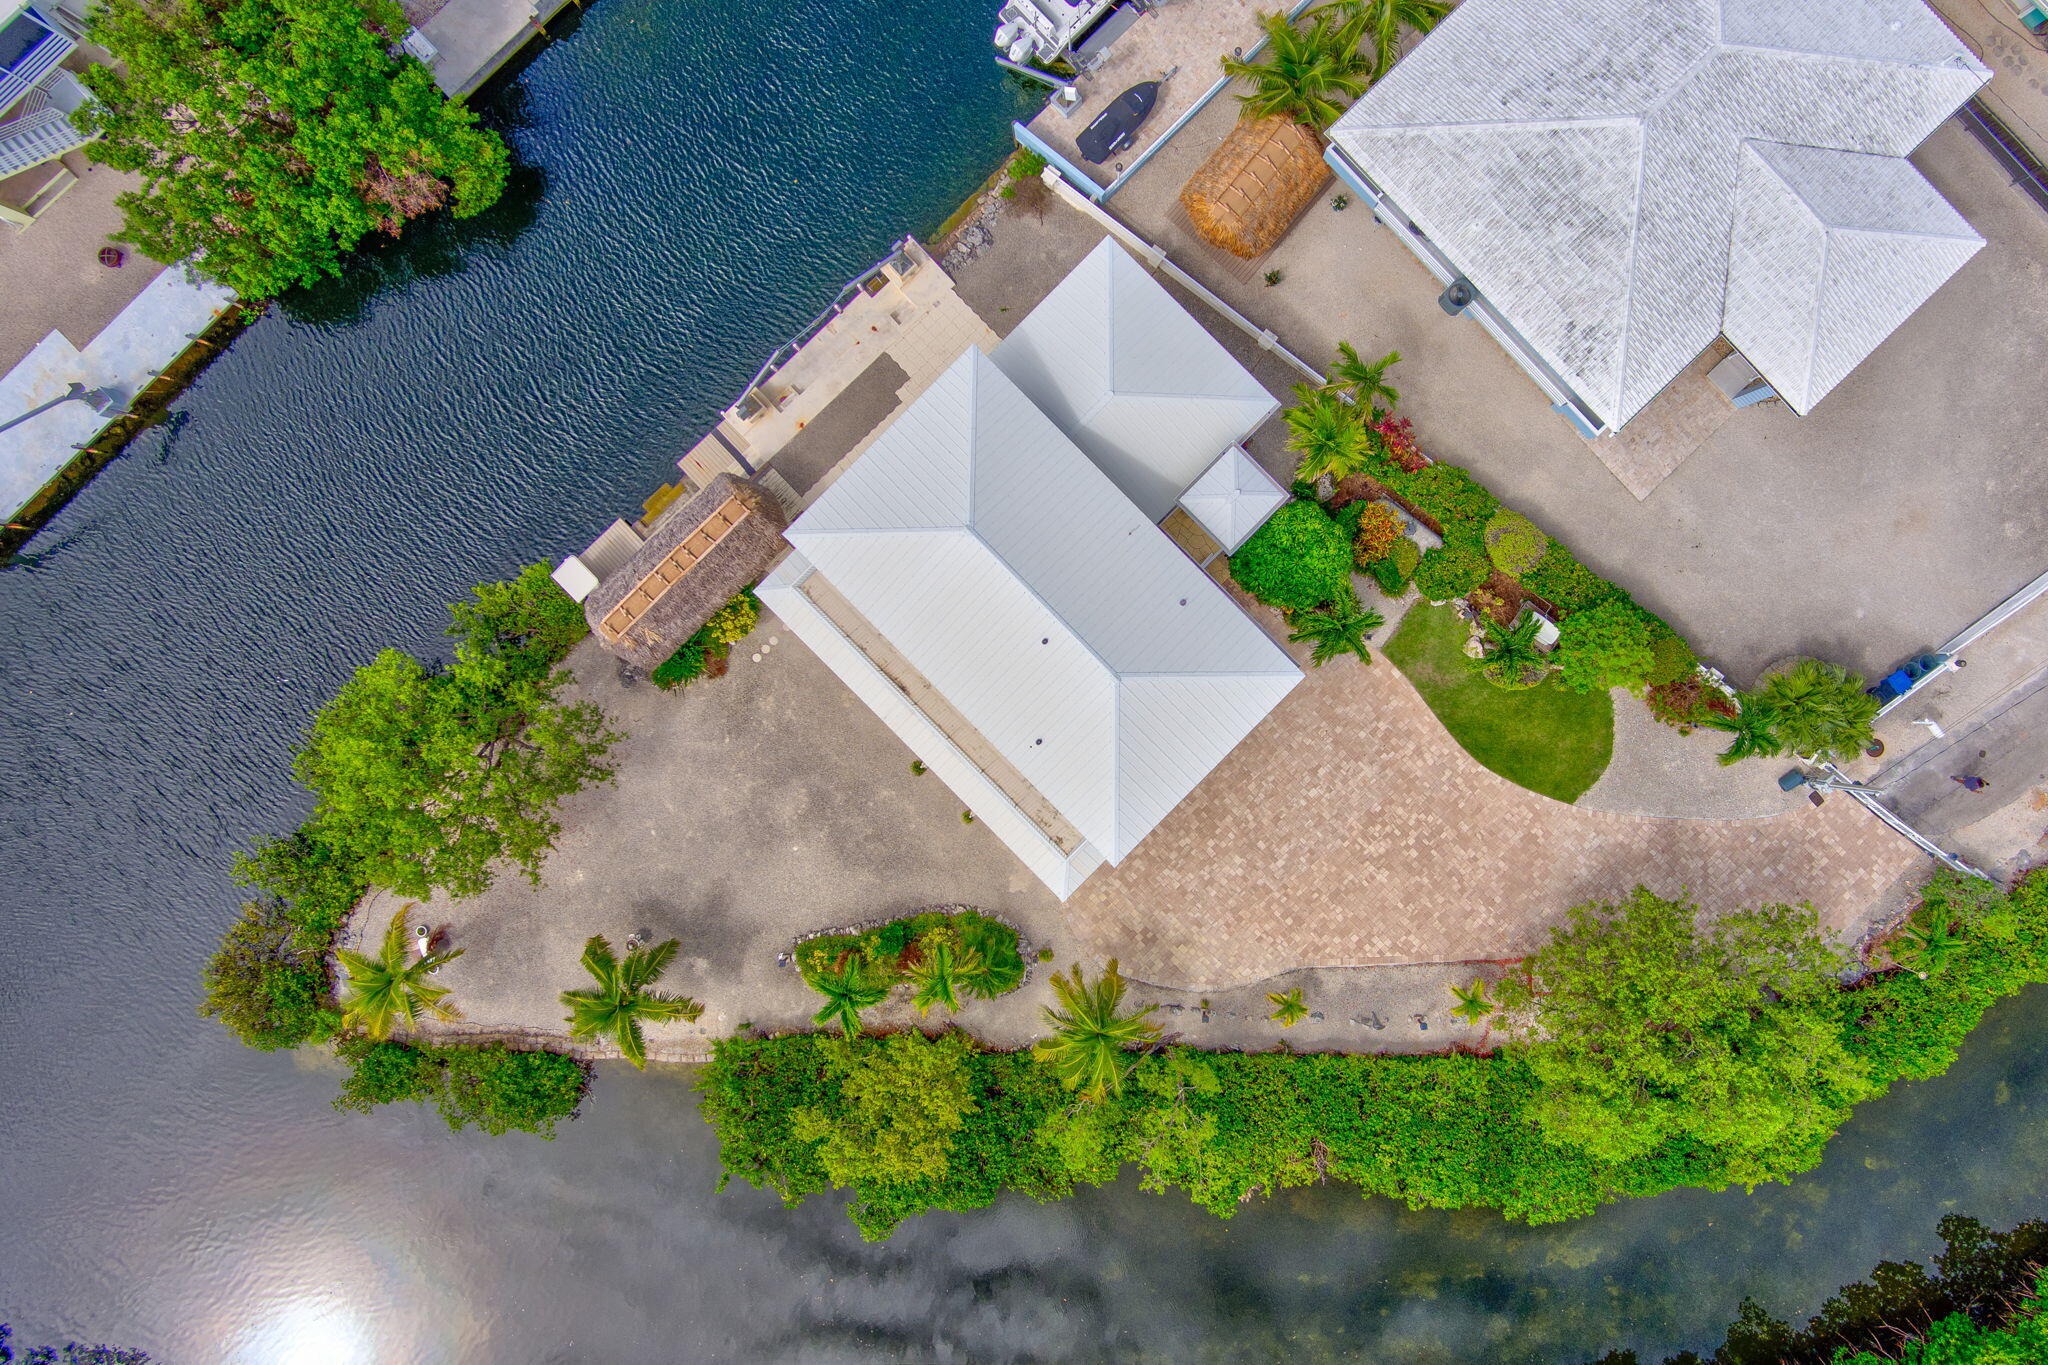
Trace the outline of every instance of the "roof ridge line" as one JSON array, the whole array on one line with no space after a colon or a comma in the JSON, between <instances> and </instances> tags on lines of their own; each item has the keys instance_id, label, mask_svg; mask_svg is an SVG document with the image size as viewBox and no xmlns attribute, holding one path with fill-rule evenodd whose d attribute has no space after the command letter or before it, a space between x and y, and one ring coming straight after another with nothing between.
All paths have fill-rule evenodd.
<instances>
[{"instance_id":1,"label":"roof ridge line","mask_svg":"<svg viewBox=\"0 0 2048 1365\"><path fill-rule=\"evenodd\" d=\"M1855 233L1864 235L1905 238L1931 242L1959 242L1966 243L1974 240L1980 243L1984 240L1972 228L1970 236L1927 230L1854 226L1830 224L1822 220L1823 230L1832 233Z\"/></svg>"},{"instance_id":2,"label":"roof ridge line","mask_svg":"<svg viewBox=\"0 0 2048 1365\"><path fill-rule=\"evenodd\" d=\"M1369 129L1342 130L1348 133L1399 132L1426 131L1444 129L1569 129L1585 127L1640 125L1647 115L1640 113L1630 114L1613 114L1582 118L1554 118L1449 120L1441 119L1410 123L1380 123Z\"/></svg>"},{"instance_id":3,"label":"roof ridge line","mask_svg":"<svg viewBox=\"0 0 2048 1365\"><path fill-rule=\"evenodd\" d=\"M1257 672L1241 670L1233 670L1225 672L1201 673L1180 671L1172 672L1138 672L1119 674L1120 679L1230 680L1245 681L1289 676L1281 672ZM1290 670L1295 676L1299 676L1301 671L1281 649L1281 657L1287 660Z\"/></svg>"},{"instance_id":4,"label":"roof ridge line","mask_svg":"<svg viewBox=\"0 0 2048 1365\"><path fill-rule=\"evenodd\" d=\"M1719 44L1721 51L1819 61L1854 62L1897 69L1937 74L1948 72L1969 73L1970 67L1952 64L1952 57L1929 61L1856 53L1823 52L1758 42L1745 42L1722 39Z\"/></svg>"}]
</instances>

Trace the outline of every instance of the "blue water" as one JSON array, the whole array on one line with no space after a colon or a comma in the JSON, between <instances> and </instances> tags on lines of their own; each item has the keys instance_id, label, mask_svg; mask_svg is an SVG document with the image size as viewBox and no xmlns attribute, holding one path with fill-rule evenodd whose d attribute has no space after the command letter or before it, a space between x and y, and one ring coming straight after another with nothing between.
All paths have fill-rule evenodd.
<instances>
[{"instance_id":1,"label":"blue water","mask_svg":"<svg viewBox=\"0 0 2048 1365\"><path fill-rule=\"evenodd\" d=\"M192 1013L195 976L238 900L223 874L230 849L303 813L288 762L305 716L380 645L438 650L444 603L471 583L568 550L654 489L766 354L904 232L931 227L987 173L1028 99L987 62L990 4L845 1L821 7L604 0L484 106L524 164L507 204L469 225L432 224L367 255L346 282L294 299L251 329L177 404L177 417L107 471L0 578L0 1089L0 1310L29 1342L72 1335L144 1346L169 1363L1144 1359L1579 1360L1623 1342L1656 1351L1711 1344L1745 1293L1787 1309L1810 1303L1886 1254L1926 1254L1936 1218L1955 1208L2001 1223L2033 1211L2048 1157L2039 997L2005 1008L1952 1076L1867 1109L1816 1176L1786 1190L1661 1198L1534 1234L1483 1215L1419 1215L1335 1189L1295 1192L1223 1222L1126 1184L1060 1204L918 1219L885 1246L861 1245L833 1200L792 1211L743 1186L715 1195L716 1152L681 1077L605 1073L586 1114L556 1142L450 1135L427 1113L334 1114L334 1074L319 1058L254 1054Z\"/></svg>"}]
</instances>

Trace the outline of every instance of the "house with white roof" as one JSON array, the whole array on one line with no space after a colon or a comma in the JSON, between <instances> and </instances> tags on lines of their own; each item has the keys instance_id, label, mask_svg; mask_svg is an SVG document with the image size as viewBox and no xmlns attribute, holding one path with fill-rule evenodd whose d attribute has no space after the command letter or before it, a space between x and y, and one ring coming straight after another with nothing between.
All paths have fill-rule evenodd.
<instances>
[{"instance_id":1,"label":"house with white roof","mask_svg":"<svg viewBox=\"0 0 2048 1365\"><path fill-rule=\"evenodd\" d=\"M1042 408L1001 363L970 349L892 423L785 532L794 551L759 587L762 601L901 737L916 755L1063 900L1098 866L1124 858L1302 678L1298 667L1154 523L1154 519L1078 443L1093 409L1070 404L1064 424ZM1106 423L1136 460L1118 466L1144 488L1161 487L1167 510L1183 490L1149 460L1164 454ZM1108 351L1099 334L1092 353L1104 367L1114 366L1116 315L1159 317L1110 306ZM1214 447L1190 459L1189 483L1220 453ZM1076 380L1060 391L1047 364L1035 372L1059 393L1083 392ZM1166 380L1144 375L1130 391L1149 394ZM1103 267L1114 292L1117 265Z\"/></svg>"},{"instance_id":2,"label":"house with white roof","mask_svg":"<svg viewBox=\"0 0 2048 1365\"><path fill-rule=\"evenodd\" d=\"M1273 396L1116 241L1105 237L991 353L997 367L1152 520L1160 520L1221 453L1256 429L1279 407Z\"/></svg>"},{"instance_id":3,"label":"house with white roof","mask_svg":"<svg viewBox=\"0 0 2048 1365\"><path fill-rule=\"evenodd\" d=\"M1983 241L1904 158L1990 78L1988 72L1921 0L1466 0L1334 124L1328 161L1445 285L1443 306L1483 324L1587 436L1621 427L1721 335L1757 371L1736 401L1776 396L1804 415L1980 248Z\"/></svg>"},{"instance_id":4,"label":"house with white roof","mask_svg":"<svg viewBox=\"0 0 2048 1365\"><path fill-rule=\"evenodd\" d=\"M82 31L82 20L46 0L0 0L0 221L18 230L27 228L78 179L59 159L92 140L73 125L69 117L93 98L65 64L72 62Z\"/></svg>"}]
</instances>

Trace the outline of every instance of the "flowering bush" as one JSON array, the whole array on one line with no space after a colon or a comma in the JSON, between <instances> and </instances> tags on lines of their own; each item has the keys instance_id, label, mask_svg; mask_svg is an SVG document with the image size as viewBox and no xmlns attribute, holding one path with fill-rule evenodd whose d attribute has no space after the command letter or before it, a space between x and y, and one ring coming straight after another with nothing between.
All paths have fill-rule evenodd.
<instances>
[{"instance_id":1,"label":"flowering bush","mask_svg":"<svg viewBox=\"0 0 2048 1365\"><path fill-rule=\"evenodd\" d=\"M1404 471L1411 473L1420 472L1429 462L1420 450L1414 437L1412 420L1404 417L1386 416L1367 424L1377 439L1376 443L1387 459Z\"/></svg>"},{"instance_id":2,"label":"flowering bush","mask_svg":"<svg viewBox=\"0 0 2048 1365\"><path fill-rule=\"evenodd\" d=\"M1484 536L1487 553L1496 569L1518 579L1541 563L1549 546L1549 538L1524 515L1503 507L1494 513L1486 525Z\"/></svg>"}]
</instances>

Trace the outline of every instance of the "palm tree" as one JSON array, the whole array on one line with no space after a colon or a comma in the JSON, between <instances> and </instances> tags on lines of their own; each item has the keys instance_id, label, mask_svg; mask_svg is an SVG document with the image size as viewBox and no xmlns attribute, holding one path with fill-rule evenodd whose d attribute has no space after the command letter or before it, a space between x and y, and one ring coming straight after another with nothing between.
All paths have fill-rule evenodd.
<instances>
[{"instance_id":1,"label":"palm tree","mask_svg":"<svg viewBox=\"0 0 2048 1365\"><path fill-rule=\"evenodd\" d=\"M1336 480L1363 471L1368 450L1367 436L1359 408L1334 391L1299 385L1294 389L1300 403L1282 413L1289 431L1287 447L1302 456L1295 477L1302 482L1312 482L1326 475Z\"/></svg>"},{"instance_id":2,"label":"palm tree","mask_svg":"<svg viewBox=\"0 0 2048 1365\"><path fill-rule=\"evenodd\" d=\"M968 980L978 977L982 971L981 956L976 950L961 945L957 935L949 929L940 928L929 931L919 941L921 959L906 969L905 974L915 987L912 1003L920 1015L926 1015L934 1006L943 1005L950 1013L960 1010L960 992Z\"/></svg>"},{"instance_id":3,"label":"palm tree","mask_svg":"<svg viewBox=\"0 0 2048 1365\"><path fill-rule=\"evenodd\" d=\"M1286 116L1319 131L1329 126L1350 102L1368 89L1374 74L1374 61L1359 50L1366 31L1366 18L1342 19L1326 7L1312 15L1307 29L1297 29L1280 13L1265 14L1259 21L1267 36L1267 50L1256 60L1224 58L1221 65L1226 75L1249 82L1253 89L1238 96L1245 112L1253 117Z\"/></svg>"},{"instance_id":4,"label":"palm tree","mask_svg":"<svg viewBox=\"0 0 2048 1365\"><path fill-rule=\"evenodd\" d=\"M1339 0L1338 8L1351 18L1363 20L1366 33L1371 39L1374 56L1371 79L1376 80L1391 68L1398 56L1399 32L1404 26L1426 36L1452 7L1444 0Z\"/></svg>"},{"instance_id":5,"label":"palm tree","mask_svg":"<svg viewBox=\"0 0 2048 1365\"><path fill-rule=\"evenodd\" d=\"M1403 359L1398 351L1391 351L1376 362L1363 362L1352 343L1339 341L1339 359L1331 371L1324 389L1348 392L1360 410L1369 410L1376 421L1391 413L1399 401L1399 391L1385 382L1385 374Z\"/></svg>"},{"instance_id":6,"label":"palm tree","mask_svg":"<svg viewBox=\"0 0 2048 1365\"><path fill-rule=\"evenodd\" d=\"M600 1038L611 1040L634 1067L644 1069L646 1058L643 1024L697 1020L704 1008L689 998L650 990L679 950L678 941L673 938L651 948L631 944L622 959L615 956L607 939L599 934L588 939L580 961L596 987L565 991L559 999L568 1007L571 1037L581 1040Z\"/></svg>"},{"instance_id":7,"label":"palm tree","mask_svg":"<svg viewBox=\"0 0 2048 1365\"><path fill-rule=\"evenodd\" d=\"M1449 988L1458 1001L1451 1011L1453 1015L1475 1025L1496 1011L1496 1005L1489 997L1487 984L1483 978L1475 977L1469 986L1463 988L1454 984Z\"/></svg>"},{"instance_id":8,"label":"palm tree","mask_svg":"<svg viewBox=\"0 0 2048 1365\"><path fill-rule=\"evenodd\" d=\"M1773 756L1785 751L1776 734L1777 717L1758 695L1738 696L1738 715L1730 717L1711 709L1702 709L1697 716L1697 723L1707 728L1724 731L1735 736L1728 748L1718 756L1721 764L1730 765L1753 756Z\"/></svg>"},{"instance_id":9,"label":"palm tree","mask_svg":"<svg viewBox=\"0 0 2048 1365\"><path fill-rule=\"evenodd\" d=\"M1499 687L1514 689L1532 686L1540 680L1540 672L1548 672L1549 660L1535 642L1543 622L1534 612L1523 614L1513 626L1503 627L1489 617L1480 617L1484 636L1482 657L1471 661L1488 681Z\"/></svg>"},{"instance_id":10,"label":"palm tree","mask_svg":"<svg viewBox=\"0 0 2048 1365\"><path fill-rule=\"evenodd\" d=\"M1786 672L1767 678L1756 695L1775 716L1775 737L1784 750L1822 760L1851 758L1872 744L1872 727L1881 703L1865 691L1863 678L1838 665L1808 658Z\"/></svg>"},{"instance_id":11,"label":"palm tree","mask_svg":"<svg viewBox=\"0 0 2048 1365\"><path fill-rule=\"evenodd\" d=\"M1362 609L1358 603L1348 598L1332 604L1324 610L1298 612L1293 619L1296 629L1288 637L1290 641L1314 640L1311 665L1318 667L1342 655L1353 654L1368 666L1372 660L1367 644L1370 634L1384 624L1384 617L1378 611Z\"/></svg>"},{"instance_id":12,"label":"palm tree","mask_svg":"<svg viewBox=\"0 0 2048 1365\"><path fill-rule=\"evenodd\" d=\"M849 1039L861 1031L860 1012L882 1002L888 994L888 984L877 980L857 954L848 954L839 971L806 977L807 982L825 998L825 1004L813 1015L813 1022L821 1026L837 1023Z\"/></svg>"},{"instance_id":13,"label":"palm tree","mask_svg":"<svg viewBox=\"0 0 2048 1365\"><path fill-rule=\"evenodd\" d=\"M1052 1065L1063 1084L1094 1100L1122 1089L1122 1056L1126 1047L1147 1042L1160 1030L1145 1017L1156 1007L1150 1006L1130 1014L1117 1013L1127 986L1113 958L1093 985L1087 982L1077 964L1070 975L1055 973L1049 982L1062 1008L1042 1011L1054 1035L1036 1044L1033 1054Z\"/></svg>"},{"instance_id":14,"label":"palm tree","mask_svg":"<svg viewBox=\"0 0 2048 1365\"><path fill-rule=\"evenodd\" d=\"M374 958L347 948L336 953L347 975L341 998L344 1024L361 1028L372 1040L387 1039L394 1023L403 1021L409 1031L417 1028L422 1013L443 1021L459 1017L459 1011L443 1002L450 989L427 981L429 974L462 954L460 949L409 960L410 950L403 927L408 905L395 912L385 934L379 955Z\"/></svg>"},{"instance_id":15,"label":"palm tree","mask_svg":"<svg viewBox=\"0 0 2048 1365\"><path fill-rule=\"evenodd\" d=\"M1303 999L1303 992L1299 987L1283 992L1269 993L1266 999L1276 1007L1268 1018L1285 1028L1289 1028L1307 1016L1308 1010Z\"/></svg>"},{"instance_id":16,"label":"palm tree","mask_svg":"<svg viewBox=\"0 0 2048 1365\"><path fill-rule=\"evenodd\" d=\"M1924 978L1942 971L1964 948L1964 938L1954 932L1949 919L1928 917L1924 911L1913 915L1902 927L1897 937L1887 947L1893 962Z\"/></svg>"}]
</instances>

